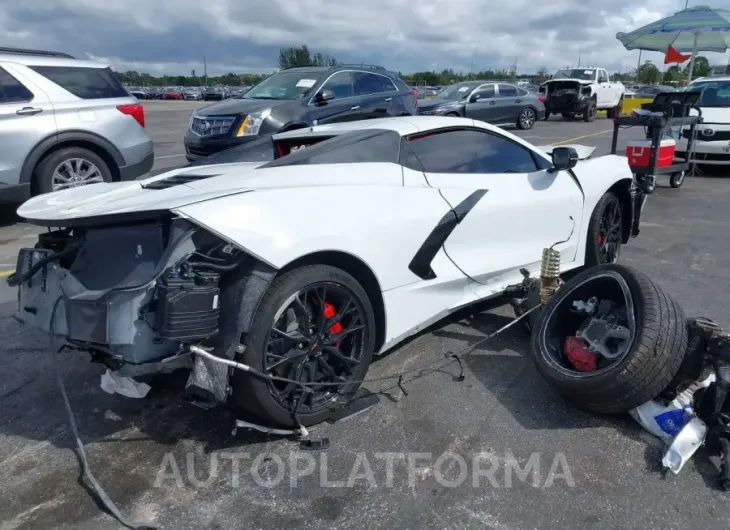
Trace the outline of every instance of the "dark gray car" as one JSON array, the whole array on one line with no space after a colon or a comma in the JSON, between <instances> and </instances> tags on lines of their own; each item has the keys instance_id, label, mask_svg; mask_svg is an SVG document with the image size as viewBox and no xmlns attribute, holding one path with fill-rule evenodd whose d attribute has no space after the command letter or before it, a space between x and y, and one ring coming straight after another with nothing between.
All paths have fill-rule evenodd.
<instances>
[{"instance_id":1,"label":"dark gray car","mask_svg":"<svg viewBox=\"0 0 730 530\"><path fill-rule=\"evenodd\" d=\"M508 83L498 83L486 81L470 81L455 84L447 87L440 92L432 99L419 100L419 114L426 115L458 116L470 118L497 125L515 125L521 129L532 129L536 120L542 120L545 114L545 107L536 94Z\"/></svg>"}]
</instances>

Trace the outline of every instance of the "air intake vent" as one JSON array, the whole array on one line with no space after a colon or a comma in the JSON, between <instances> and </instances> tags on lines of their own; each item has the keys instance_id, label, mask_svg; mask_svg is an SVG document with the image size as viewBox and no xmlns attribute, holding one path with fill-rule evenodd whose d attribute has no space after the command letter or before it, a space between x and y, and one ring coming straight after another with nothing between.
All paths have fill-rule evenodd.
<instances>
[{"instance_id":1,"label":"air intake vent","mask_svg":"<svg viewBox=\"0 0 730 530\"><path fill-rule=\"evenodd\" d=\"M201 180L219 176L219 174L178 174L162 180L155 181L146 185L143 185L143 189L147 189L160 190Z\"/></svg>"}]
</instances>

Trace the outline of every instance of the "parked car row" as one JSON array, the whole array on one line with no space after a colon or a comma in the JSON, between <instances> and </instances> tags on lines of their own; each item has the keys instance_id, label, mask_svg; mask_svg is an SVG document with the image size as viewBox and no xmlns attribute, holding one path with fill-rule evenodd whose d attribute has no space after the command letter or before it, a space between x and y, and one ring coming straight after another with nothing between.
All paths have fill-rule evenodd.
<instances>
[{"instance_id":1,"label":"parked car row","mask_svg":"<svg viewBox=\"0 0 730 530\"><path fill-rule=\"evenodd\" d=\"M127 87L128 92L139 100L196 100L215 101L230 98L240 97L251 87L239 87L217 86L205 87Z\"/></svg>"}]
</instances>

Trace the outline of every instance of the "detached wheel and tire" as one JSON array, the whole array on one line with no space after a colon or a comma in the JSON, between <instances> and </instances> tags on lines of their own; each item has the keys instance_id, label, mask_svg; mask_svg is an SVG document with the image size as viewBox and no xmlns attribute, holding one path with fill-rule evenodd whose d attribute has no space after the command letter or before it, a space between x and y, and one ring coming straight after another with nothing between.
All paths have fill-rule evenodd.
<instances>
[{"instance_id":1,"label":"detached wheel and tire","mask_svg":"<svg viewBox=\"0 0 730 530\"><path fill-rule=\"evenodd\" d=\"M365 290L351 275L339 269L324 265L312 265L298 268L285 273L273 281L260 302L249 333L242 340L243 352L238 354L237 360L269 375L317 385L302 398L302 388L295 384L261 379L236 369L231 377L232 403L247 410L273 425L287 427L295 426L293 413L301 399L297 417L304 426L316 424L326 420L357 391L371 363L375 342L375 319L373 309Z\"/></svg>"},{"instance_id":2,"label":"detached wheel and tire","mask_svg":"<svg viewBox=\"0 0 730 530\"><path fill-rule=\"evenodd\" d=\"M87 149L78 147L69 147L60 149L46 156L37 167L35 173L36 189L38 193L47 193L94 183L112 182L112 173L105 161L97 154Z\"/></svg>"},{"instance_id":3,"label":"detached wheel and tire","mask_svg":"<svg viewBox=\"0 0 730 530\"><path fill-rule=\"evenodd\" d=\"M680 306L655 283L641 272L620 265L610 264L596 267L582 272L564 284L550 300L542 311L531 338L533 356L538 370L557 392L580 408L589 412L609 414L624 413L654 398L664 391L679 371L688 347L688 328L685 316ZM563 341L566 336L573 335L585 316L571 312L573 300L586 300L592 296L621 302L621 297L629 314L629 325L631 332L628 348L615 359L600 359L597 370L590 372L580 372L574 369L563 353Z\"/></svg>"},{"instance_id":4,"label":"detached wheel and tire","mask_svg":"<svg viewBox=\"0 0 730 530\"><path fill-rule=\"evenodd\" d=\"M518 116L517 122L516 124L519 129L524 130L529 130L533 128L536 120L537 119L537 115L534 109L530 107L523 108Z\"/></svg>"},{"instance_id":5,"label":"detached wheel and tire","mask_svg":"<svg viewBox=\"0 0 730 530\"><path fill-rule=\"evenodd\" d=\"M622 205L616 193L608 192L599 201L591 215L588 227L586 243L585 266L590 267L603 264L615 263L619 258L623 241L623 216Z\"/></svg>"},{"instance_id":6,"label":"detached wheel and tire","mask_svg":"<svg viewBox=\"0 0 730 530\"><path fill-rule=\"evenodd\" d=\"M593 122L595 119L597 111L597 104L595 100L591 99L591 100L587 105L583 111L583 122Z\"/></svg>"}]
</instances>

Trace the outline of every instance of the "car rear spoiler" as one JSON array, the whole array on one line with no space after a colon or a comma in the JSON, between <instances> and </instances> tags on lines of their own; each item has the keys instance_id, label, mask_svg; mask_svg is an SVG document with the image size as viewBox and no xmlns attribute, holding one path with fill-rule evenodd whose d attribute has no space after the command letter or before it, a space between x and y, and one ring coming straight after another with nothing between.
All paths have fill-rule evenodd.
<instances>
[{"instance_id":1,"label":"car rear spoiler","mask_svg":"<svg viewBox=\"0 0 730 530\"><path fill-rule=\"evenodd\" d=\"M585 160L591 157L596 148L582 145L578 144L566 144L562 145L558 145L538 146L539 149L543 151L549 155L551 155L554 148L559 147L567 147L575 149L578 154L579 160Z\"/></svg>"}]
</instances>

